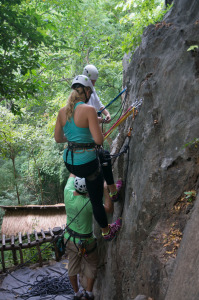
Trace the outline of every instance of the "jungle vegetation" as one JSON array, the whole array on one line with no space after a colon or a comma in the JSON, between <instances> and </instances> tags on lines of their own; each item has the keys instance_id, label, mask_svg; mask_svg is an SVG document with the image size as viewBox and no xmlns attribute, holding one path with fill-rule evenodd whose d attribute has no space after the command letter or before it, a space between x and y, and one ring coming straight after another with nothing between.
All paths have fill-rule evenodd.
<instances>
[{"instance_id":1,"label":"jungle vegetation","mask_svg":"<svg viewBox=\"0 0 199 300\"><path fill-rule=\"evenodd\" d=\"M71 82L75 75L81 74L86 64L93 64L99 69L99 78L96 84L96 90L104 106L122 91L122 60L125 53L133 53L140 42L143 31L149 24L154 24L161 21L166 11L163 0L129 0L125 1L111 0L18 0L0 0L0 168L0 205L53 204L63 202L63 191L68 175L62 157L64 145L55 143L53 135L55 123L58 111L66 103L70 90ZM115 112L120 105L120 97L109 109L111 113Z\"/></svg>"}]
</instances>

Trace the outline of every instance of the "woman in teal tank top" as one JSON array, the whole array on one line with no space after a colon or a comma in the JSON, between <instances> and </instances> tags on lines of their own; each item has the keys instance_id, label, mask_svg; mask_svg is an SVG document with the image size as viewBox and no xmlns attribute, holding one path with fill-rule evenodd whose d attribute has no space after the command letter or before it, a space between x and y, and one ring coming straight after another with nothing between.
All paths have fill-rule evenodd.
<instances>
[{"instance_id":1,"label":"woman in teal tank top","mask_svg":"<svg viewBox=\"0 0 199 300\"><path fill-rule=\"evenodd\" d=\"M97 114L94 107L86 105L93 91L93 85L89 78L83 75L78 75L73 81L71 86L73 90L68 98L67 105L60 109L57 119L55 129L55 139L57 143L61 143L68 142L68 147L64 152L64 161L67 168L71 173L79 177L85 178L87 188L92 205L94 217L101 228L103 236L105 240L112 240L121 225L119 221L109 225L108 224L107 218L103 204L103 196L104 178L95 149L96 145L102 145L104 140L98 120ZM109 183L110 192L112 193L117 192L116 186L113 180L112 169L108 171L112 177Z\"/></svg>"},{"instance_id":2,"label":"woman in teal tank top","mask_svg":"<svg viewBox=\"0 0 199 300\"><path fill-rule=\"evenodd\" d=\"M72 142L81 143L89 143L94 144L94 141L89 129L90 128L81 128L76 126L74 120L73 115L70 122L66 122L65 126L63 127L64 135L67 136L67 139ZM81 150L76 150L73 154L73 164L75 165L79 165L84 164L93 160L96 158L96 153L95 148L89 148L91 149ZM68 163L68 164L72 164L72 153L69 149L65 149L63 157L64 161ZM76 108L76 107L82 104L84 104L85 103L81 101L81 102L76 103L74 107L74 112ZM67 159L66 157L67 151L68 152Z\"/></svg>"}]
</instances>

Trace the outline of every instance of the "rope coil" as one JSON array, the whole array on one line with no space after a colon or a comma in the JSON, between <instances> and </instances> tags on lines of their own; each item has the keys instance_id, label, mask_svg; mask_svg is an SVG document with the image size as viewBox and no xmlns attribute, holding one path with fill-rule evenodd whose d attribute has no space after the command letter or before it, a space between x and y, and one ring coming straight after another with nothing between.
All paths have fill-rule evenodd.
<instances>
[{"instance_id":1,"label":"rope coil","mask_svg":"<svg viewBox=\"0 0 199 300\"><path fill-rule=\"evenodd\" d=\"M74 294L74 292L69 280L67 272L67 270L64 274L58 277L42 275L38 275L34 284L27 284L28 290L26 293L20 294L15 291L20 288L22 287L14 288L11 290L18 296L19 296L24 299L30 299L28 298L39 296L41 300L42 299L50 299L49 295L57 295L51 299L55 299L56 296L66 294L64 295Z\"/></svg>"}]
</instances>

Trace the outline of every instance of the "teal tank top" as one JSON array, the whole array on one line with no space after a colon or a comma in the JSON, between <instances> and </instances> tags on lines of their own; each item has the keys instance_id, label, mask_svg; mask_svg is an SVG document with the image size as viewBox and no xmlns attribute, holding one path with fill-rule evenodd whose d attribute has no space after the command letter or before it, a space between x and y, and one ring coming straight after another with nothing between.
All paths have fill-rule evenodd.
<instances>
[{"instance_id":1,"label":"teal tank top","mask_svg":"<svg viewBox=\"0 0 199 300\"><path fill-rule=\"evenodd\" d=\"M63 128L64 134L68 141L79 143L93 143L94 141L90 132L89 128L81 128L76 126L73 116L72 116L69 123L69 121L68 120ZM73 152L73 164L76 165L81 165L87 163L96 159L96 154L95 149L88 149L84 150L77 150ZM72 164L72 157L71 152L70 150L69 152L67 147L64 151L63 157L64 161L68 163L68 164ZM79 102L75 104L74 111L78 105L83 104L85 103L83 102ZM68 150L67 161L66 160L66 156Z\"/></svg>"}]
</instances>

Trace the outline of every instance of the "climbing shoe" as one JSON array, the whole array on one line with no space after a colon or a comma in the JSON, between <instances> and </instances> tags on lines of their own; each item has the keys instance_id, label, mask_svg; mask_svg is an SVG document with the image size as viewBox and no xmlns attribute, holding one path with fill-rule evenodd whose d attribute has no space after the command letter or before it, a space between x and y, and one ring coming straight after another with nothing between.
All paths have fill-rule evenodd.
<instances>
[{"instance_id":1,"label":"climbing shoe","mask_svg":"<svg viewBox=\"0 0 199 300\"><path fill-rule=\"evenodd\" d=\"M83 296L82 298L81 296L81 300L94 300L94 296L93 295L91 296L90 297L86 291Z\"/></svg>"},{"instance_id":2,"label":"climbing shoe","mask_svg":"<svg viewBox=\"0 0 199 300\"><path fill-rule=\"evenodd\" d=\"M102 234L103 238L107 241L111 241L115 238L117 233L120 229L122 225L122 220L123 219L119 218L116 220L117 221L111 224L109 224L109 232L106 234Z\"/></svg>"},{"instance_id":3,"label":"climbing shoe","mask_svg":"<svg viewBox=\"0 0 199 300\"><path fill-rule=\"evenodd\" d=\"M118 180L116 183L116 188L117 190L115 194L111 194L111 192L109 195L112 202L117 202L119 199L119 192L120 192L123 185L123 181L122 180Z\"/></svg>"}]
</instances>

